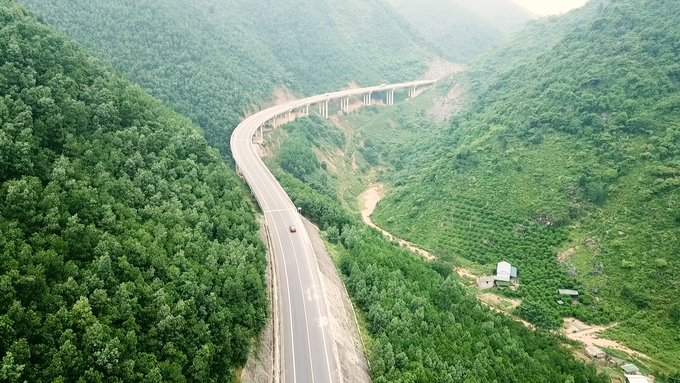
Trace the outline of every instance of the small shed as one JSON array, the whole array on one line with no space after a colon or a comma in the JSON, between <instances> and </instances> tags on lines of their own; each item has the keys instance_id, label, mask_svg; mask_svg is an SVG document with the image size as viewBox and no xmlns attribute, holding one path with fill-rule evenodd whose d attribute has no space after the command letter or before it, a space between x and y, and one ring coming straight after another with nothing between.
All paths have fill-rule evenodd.
<instances>
[{"instance_id":1,"label":"small shed","mask_svg":"<svg viewBox=\"0 0 680 383\"><path fill-rule=\"evenodd\" d=\"M508 282L512 279L517 278L517 269L507 262L503 261L497 264L497 269L496 273L495 280Z\"/></svg>"},{"instance_id":2,"label":"small shed","mask_svg":"<svg viewBox=\"0 0 680 383\"><path fill-rule=\"evenodd\" d=\"M590 346L586 348L586 351L591 358L602 359L606 358L606 353L602 350L599 348L595 346Z\"/></svg>"},{"instance_id":3,"label":"small shed","mask_svg":"<svg viewBox=\"0 0 680 383\"><path fill-rule=\"evenodd\" d=\"M484 277L479 277L477 280L478 286L480 290L484 290L489 289L494 287L494 283L495 279L493 276L486 276Z\"/></svg>"},{"instance_id":4,"label":"small shed","mask_svg":"<svg viewBox=\"0 0 680 383\"><path fill-rule=\"evenodd\" d=\"M558 289L558 293L561 295L566 295L574 297L578 297L579 294L578 291L569 289Z\"/></svg>"},{"instance_id":5,"label":"small shed","mask_svg":"<svg viewBox=\"0 0 680 383\"><path fill-rule=\"evenodd\" d=\"M626 383L649 383L649 381L645 376L641 375L628 375L624 374L625 380L626 378Z\"/></svg>"},{"instance_id":6,"label":"small shed","mask_svg":"<svg viewBox=\"0 0 680 383\"><path fill-rule=\"evenodd\" d=\"M625 364L621 366L621 369L627 374L631 374L631 375L639 373L639 369L633 364L628 363L630 364Z\"/></svg>"}]
</instances>

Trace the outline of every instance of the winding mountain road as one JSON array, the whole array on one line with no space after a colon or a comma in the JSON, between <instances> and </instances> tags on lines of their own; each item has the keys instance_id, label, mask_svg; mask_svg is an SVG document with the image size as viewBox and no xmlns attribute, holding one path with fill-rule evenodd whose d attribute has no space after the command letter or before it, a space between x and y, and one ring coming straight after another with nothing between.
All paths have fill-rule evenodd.
<instances>
[{"instance_id":1,"label":"winding mountain road","mask_svg":"<svg viewBox=\"0 0 680 383\"><path fill-rule=\"evenodd\" d=\"M244 120L234 131L231 137L231 149L238 171L247 181L265 216L275 261L278 284L281 327L282 331L280 351L281 381L288 383L304 383L341 382L341 377L335 352L334 340L329 330L327 308L321 286L317 263L309 237L294 204L257 154L253 145L254 136L262 136L263 126L271 121L275 124L277 116L289 114L296 109L308 114L310 104L318 104L320 113L328 118L328 104L330 100L340 100L340 107L344 110L348 108L351 96L363 95L364 104L370 104L372 93L384 92L385 104L393 104L394 89L408 88L410 97L416 96L417 86L430 85L436 81L427 80L398 84L348 90L316 96L290 102L264 110ZM291 226L297 229L292 233Z\"/></svg>"}]
</instances>

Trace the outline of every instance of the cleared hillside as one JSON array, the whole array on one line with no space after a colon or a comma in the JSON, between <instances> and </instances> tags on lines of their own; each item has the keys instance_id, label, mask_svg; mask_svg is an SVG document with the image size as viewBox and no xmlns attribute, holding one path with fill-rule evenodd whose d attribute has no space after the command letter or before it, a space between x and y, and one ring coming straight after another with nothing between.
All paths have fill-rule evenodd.
<instances>
[{"instance_id":1,"label":"cleared hillside","mask_svg":"<svg viewBox=\"0 0 680 383\"><path fill-rule=\"evenodd\" d=\"M276 87L304 94L321 93L337 89L351 81L369 85L413 79L424 72L431 57L417 37L393 10L380 1L362 0L352 2L291 0L279 1L263 1L201 0L188 2L177 0L26 0L20 2L45 17L48 22L94 52L147 91L203 128L209 142L227 155L230 133L244 114L272 98Z\"/></svg>"},{"instance_id":2,"label":"cleared hillside","mask_svg":"<svg viewBox=\"0 0 680 383\"><path fill-rule=\"evenodd\" d=\"M392 189L372 216L374 222L394 234L421 245L444 259L459 256L484 264L508 260L520 269L522 287L517 293L506 292L523 300L516 313L541 326L555 329L566 315L597 323L620 322L605 334L653 357L649 371L673 371L680 355L679 256L677 245L680 235L679 190L680 66L677 59L680 52L680 3L656 0L595 1L564 16L535 22L470 65L470 70L457 80L468 88L470 105L443 129L431 129L432 123L417 114L400 117L397 125L408 133L400 146L388 129L381 156ZM557 288L572 288L579 291L578 303L559 306Z\"/></svg>"},{"instance_id":3,"label":"cleared hillside","mask_svg":"<svg viewBox=\"0 0 680 383\"><path fill-rule=\"evenodd\" d=\"M385 0L391 5L423 35L439 46L449 59L460 63L467 62L509 33L519 29L536 16L528 11L509 0L407 0Z\"/></svg>"},{"instance_id":4,"label":"cleared hillside","mask_svg":"<svg viewBox=\"0 0 680 383\"><path fill-rule=\"evenodd\" d=\"M252 339L259 334L268 313L264 284L265 248L258 236L254 210L235 174L207 144L199 128L161 104L64 36L28 15L24 8L7 0L0 0L0 360L0 382L192 382L231 381L235 371L245 364Z\"/></svg>"}]
</instances>

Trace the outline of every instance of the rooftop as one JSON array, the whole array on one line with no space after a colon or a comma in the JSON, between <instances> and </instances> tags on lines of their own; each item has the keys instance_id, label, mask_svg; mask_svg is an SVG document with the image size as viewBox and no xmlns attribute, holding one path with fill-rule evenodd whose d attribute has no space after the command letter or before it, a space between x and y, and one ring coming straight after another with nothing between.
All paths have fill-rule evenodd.
<instances>
[{"instance_id":1,"label":"rooftop","mask_svg":"<svg viewBox=\"0 0 680 383\"><path fill-rule=\"evenodd\" d=\"M603 357L605 354L605 352L599 348L595 346L590 346L586 348L586 351L590 356L598 358Z\"/></svg>"},{"instance_id":2,"label":"rooftop","mask_svg":"<svg viewBox=\"0 0 680 383\"><path fill-rule=\"evenodd\" d=\"M504 261L497 263L497 270L496 275L504 279L500 279L502 280L507 280L505 278L515 278L517 277L517 269L514 267L509 263Z\"/></svg>"},{"instance_id":3,"label":"rooftop","mask_svg":"<svg viewBox=\"0 0 680 383\"><path fill-rule=\"evenodd\" d=\"M629 373L639 372L639 369L633 364L624 364L626 365L622 365L621 368L624 372Z\"/></svg>"},{"instance_id":4,"label":"rooftop","mask_svg":"<svg viewBox=\"0 0 680 383\"><path fill-rule=\"evenodd\" d=\"M569 289L558 289L558 293L562 295L579 296L578 291Z\"/></svg>"},{"instance_id":5,"label":"rooftop","mask_svg":"<svg viewBox=\"0 0 680 383\"><path fill-rule=\"evenodd\" d=\"M627 383L649 383L649 381L645 376L641 375L624 375L625 378Z\"/></svg>"}]
</instances>

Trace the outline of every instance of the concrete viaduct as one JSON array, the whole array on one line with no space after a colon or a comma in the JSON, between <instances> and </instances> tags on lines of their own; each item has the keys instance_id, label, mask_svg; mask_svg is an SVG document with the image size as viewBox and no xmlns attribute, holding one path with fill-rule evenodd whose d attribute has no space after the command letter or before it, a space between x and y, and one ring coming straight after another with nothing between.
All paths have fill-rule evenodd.
<instances>
[{"instance_id":1,"label":"concrete viaduct","mask_svg":"<svg viewBox=\"0 0 680 383\"><path fill-rule=\"evenodd\" d=\"M340 109L344 112L348 112L350 107L350 96L362 96L362 105L369 106L372 104L374 92L384 92L384 105L394 105L394 92L398 89L408 89L408 98L416 97L419 85L420 87L434 84L437 80L422 80L399 84L384 85L373 87L353 89L316 96L288 103L289 107L282 113L277 113L260 125L258 130L255 134L258 138L263 138L263 130L265 126L277 128L277 120L283 116L287 122L291 121L291 114L297 111L297 114L304 116L309 115L310 105L316 104L317 106L319 115L325 118L329 118L329 102L335 100L339 100L340 104Z\"/></svg>"}]
</instances>

